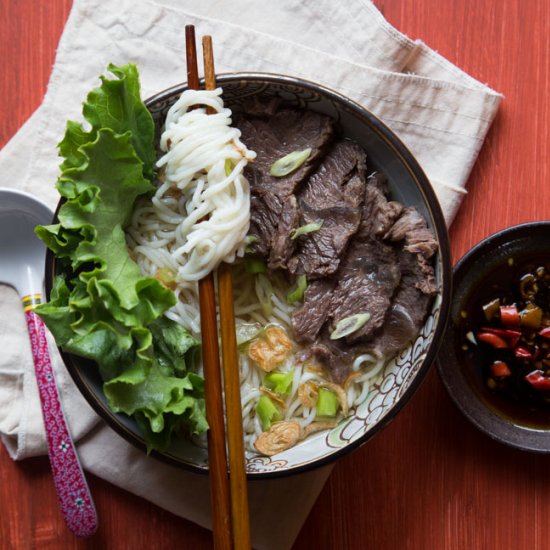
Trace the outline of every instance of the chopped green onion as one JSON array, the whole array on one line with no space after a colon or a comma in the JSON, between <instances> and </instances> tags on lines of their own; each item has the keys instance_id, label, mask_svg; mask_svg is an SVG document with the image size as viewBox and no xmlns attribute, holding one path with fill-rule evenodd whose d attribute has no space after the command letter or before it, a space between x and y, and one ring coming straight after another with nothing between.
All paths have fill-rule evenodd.
<instances>
[{"instance_id":1,"label":"chopped green onion","mask_svg":"<svg viewBox=\"0 0 550 550\"><path fill-rule=\"evenodd\" d=\"M273 422L277 421L282 420L282 416L280 411L269 397L263 394L258 401L256 408L256 413L259 417L263 432L269 430Z\"/></svg>"},{"instance_id":2,"label":"chopped green onion","mask_svg":"<svg viewBox=\"0 0 550 550\"><path fill-rule=\"evenodd\" d=\"M248 273L253 274L263 273L267 272L267 267L264 261L257 258L247 258L245 261L245 268Z\"/></svg>"},{"instance_id":3,"label":"chopped green onion","mask_svg":"<svg viewBox=\"0 0 550 550\"><path fill-rule=\"evenodd\" d=\"M344 318L337 322L335 329L330 335L330 339L333 340L341 338L353 333L362 327L370 318L370 313L359 313Z\"/></svg>"},{"instance_id":4,"label":"chopped green onion","mask_svg":"<svg viewBox=\"0 0 550 550\"><path fill-rule=\"evenodd\" d=\"M242 345L250 341L256 337L261 332L262 328L259 323L236 323L236 342L238 346Z\"/></svg>"},{"instance_id":5,"label":"chopped green onion","mask_svg":"<svg viewBox=\"0 0 550 550\"><path fill-rule=\"evenodd\" d=\"M311 153L311 147L301 151L295 151L288 154L274 162L270 169L270 174L275 177L283 177L298 169L309 157Z\"/></svg>"},{"instance_id":6,"label":"chopped green onion","mask_svg":"<svg viewBox=\"0 0 550 550\"><path fill-rule=\"evenodd\" d=\"M316 222L310 223L299 227L292 233L291 238L293 240L302 235L303 235L318 231L323 225L323 221L321 220Z\"/></svg>"},{"instance_id":7,"label":"chopped green onion","mask_svg":"<svg viewBox=\"0 0 550 550\"><path fill-rule=\"evenodd\" d=\"M229 177L231 174L235 166L232 160L233 159L226 159L224 167L226 177Z\"/></svg>"},{"instance_id":8,"label":"chopped green onion","mask_svg":"<svg viewBox=\"0 0 550 550\"><path fill-rule=\"evenodd\" d=\"M316 409L317 416L324 417L335 417L339 407L339 403L338 398L335 393L327 389L328 388L320 387L319 391Z\"/></svg>"},{"instance_id":9,"label":"chopped green onion","mask_svg":"<svg viewBox=\"0 0 550 550\"><path fill-rule=\"evenodd\" d=\"M288 294L286 299L288 304L292 304L297 301L302 300L306 289L307 289L307 279L306 275L302 274L297 279L295 284Z\"/></svg>"},{"instance_id":10,"label":"chopped green onion","mask_svg":"<svg viewBox=\"0 0 550 550\"><path fill-rule=\"evenodd\" d=\"M261 273L256 274L255 288L256 294L261 305L263 313L267 317L271 315L273 308L272 303L273 289L272 285L270 281L266 276Z\"/></svg>"},{"instance_id":11,"label":"chopped green onion","mask_svg":"<svg viewBox=\"0 0 550 550\"><path fill-rule=\"evenodd\" d=\"M275 372L271 372L266 375L264 379L264 383L265 387L282 396L286 396L290 391L291 387L294 377L294 373L291 371L285 373Z\"/></svg>"}]
</instances>

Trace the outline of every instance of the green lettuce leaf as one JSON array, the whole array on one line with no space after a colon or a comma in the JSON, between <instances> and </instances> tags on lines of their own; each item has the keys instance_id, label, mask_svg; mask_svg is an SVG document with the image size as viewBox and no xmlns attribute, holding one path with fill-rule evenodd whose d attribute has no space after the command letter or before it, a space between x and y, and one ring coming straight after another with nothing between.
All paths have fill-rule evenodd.
<instances>
[{"instance_id":1,"label":"green lettuce leaf","mask_svg":"<svg viewBox=\"0 0 550 550\"><path fill-rule=\"evenodd\" d=\"M174 293L154 278L142 276L139 266L128 255L124 229L130 218L137 198L154 190L151 180L155 161L153 120L140 99L138 74L135 66L108 66L117 80L102 79L102 85L90 93L83 108L84 116L90 124L90 130L85 130L81 124L69 121L64 138L58 146L63 159L56 187L65 201L59 209L58 224L38 227L35 232L57 256L58 274L55 278L49 301L36 309L63 350L96 362L104 382L104 391L111 409L134 417L142 431L149 450L167 448L173 434L181 432L200 433L207 429L204 411L204 386L202 378L193 373L199 342L183 328L162 314L177 302Z\"/></svg>"},{"instance_id":2,"label":"green lettuce leaf","mask_svg":"<svg viewBox=\"0 0 550 550\"><path fill-rule=\"evenodd\" d=\"M83 114L85 118L91 125L92 129L87 133L80 124L72 121L68 121L66 135L59 145L60 153L64 158L61 168L63 170L80 164L81 158L79 148L83 145L95 140L95 133L103 128L110 128L117 134L123 134L130 131L130 138L136 153L143 163L143 173L146 178L152 178L156 159L155 149L151 145L154 139L154 125L151 115L141 100L138 70L136 66L131 64L120 67L110 64L107 69L118 78L110 80L101 75L102 85L89 93L86 101L83 105Z\"/></svg>"}]
</instances>

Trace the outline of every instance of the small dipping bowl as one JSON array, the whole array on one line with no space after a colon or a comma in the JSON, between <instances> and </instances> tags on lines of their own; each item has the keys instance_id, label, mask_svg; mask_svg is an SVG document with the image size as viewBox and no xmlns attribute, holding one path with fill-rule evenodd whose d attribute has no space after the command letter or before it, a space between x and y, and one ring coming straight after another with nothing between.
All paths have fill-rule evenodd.
<instances>
[{"instance_id":1,"label":"small dipping bowl","mask_svg":"<svg viewBox=\"0 0 550 550\"><path fill-rule=\"evenodd\" d=\"M453 271L453 296L450 314L443 341L437 357L437 367L441 378L449 394L459 409L475 426L495 440L519 449L544 453L550 453L550 402L547 408L532 409L527 403L514 402L490 391L484 377L480 350L465 337L468 331L476 332L481 326L483 316L480 312L484 298L518 275L522 266L534 260L543 259L550 264L550 221L527 223L511 227L489 236L474 247L459 260Z\"/></svg>"}]
</instances>

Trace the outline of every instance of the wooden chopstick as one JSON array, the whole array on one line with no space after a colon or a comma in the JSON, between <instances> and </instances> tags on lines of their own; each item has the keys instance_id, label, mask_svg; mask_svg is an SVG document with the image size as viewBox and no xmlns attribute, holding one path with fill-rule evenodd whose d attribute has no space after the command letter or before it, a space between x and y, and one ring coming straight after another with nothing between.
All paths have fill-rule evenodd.
<instances>
[{"instance_id":1,"label":"wooden chopstick","mask_svg":"<svg viewBox=\"0 0 550 550\"><path fill-rule=\"evenodd\" d=\"M214 544L216 549L232 549L231 521L224 418L218 338L214 281L214 277L211 273L199 282L199 292L203 364L205 384L205 397L206 415L209 426L207 433L210 483ZM194 26L189 25L185 27L188 88L199 89L199 83Z\"/></svg>"},{"instance_id":2,"label":"wooden chopstick","mask_svg":"<svg viewBox=\"0 0 550 550\"><path fill-rule=\"evenodd\" d=\"M222 350L223 379L224 385L226 417L230 478L230 495L233 541L234 548L238 550L251 548L248 497L246 473L239 368L236 341L232 275L231 266L223 262L218 269L218 293ZM216 81L212 41L210 35L202 38L205 78L205 89L211 90L216 88Z\"/></svg>"}]
</instances>

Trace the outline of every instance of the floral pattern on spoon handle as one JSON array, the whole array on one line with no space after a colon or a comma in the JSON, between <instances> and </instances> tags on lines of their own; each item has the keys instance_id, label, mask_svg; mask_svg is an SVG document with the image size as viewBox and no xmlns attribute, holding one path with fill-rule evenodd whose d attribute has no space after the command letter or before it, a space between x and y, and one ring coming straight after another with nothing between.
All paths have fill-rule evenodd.
<instances>
[{"instance_id":1,"label":"floral pattern on spoon handle","mask_svg":"<svg viewBox=\"0 0 550 550\"><path fill-rule=\"evenodd\" d=\"M49 354L44 324L33 309L40 301L40 295L33 295L22 298L29 333L47 439L48 452L55 486L58 496L62 513L68 528L77 536L84 537L92 535L97 530L97 519L95 507L63 413Z\"/></svg>"}]
</instances>

